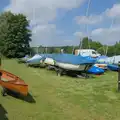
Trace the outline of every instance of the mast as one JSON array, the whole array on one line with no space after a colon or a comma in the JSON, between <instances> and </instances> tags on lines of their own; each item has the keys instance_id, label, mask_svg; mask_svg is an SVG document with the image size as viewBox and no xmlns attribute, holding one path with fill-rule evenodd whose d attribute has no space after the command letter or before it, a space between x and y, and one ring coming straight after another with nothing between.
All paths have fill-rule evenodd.
<instances>
[{"instance_id":1,"label":"mast","mask_svg":"<svg viewBox=\"0 0 120 120\"><path fill-rule=\"evenodd\" d=\"M72 54L74 54L75 47L73 45Z\"/></svg>"},{"instance_id":2,"label":"mast","mask_svg":"<svg viewBox=\"0 0 120 120\"><path fill-rule=\"evenodd\" d=\"M79 49L82 49L82 38L80 38Z\"/></svg>"},{"instance_id":3,"label":"mast","mask_svg":"<svg viewBox=\"0 0 120 120\"><path fill-rule=\"evenodd\" d=\"M88 5L86 13L86 17L88 17L89 13L90 6L91 2L91 0L89 0L88 3ZM88 24L86 24L86 32L88 36L88 46L90 50L89 36L88 33Z\"/></svg>"},{"instance_id":4,"label":"mast","mask_svg":"<svg viewBox=\"0 0 120 120\"><path fill-rule=\"evenodd\" d=\"M113 26L115 19L114 17L112 20L112 22L109 29L111 29ZM105 53L105 55L107 55L108 49L108 45L107 45ZM110 31L109 35L111 33Z\"/></svg>"},{"instance_id":5,"label":"mast","mask_svg":"<svg viewBox=\"0 0 120 120\"><path fill-rule=\"evenodd\" d=\"M90 7L91 1L92 0L88 0L88 4L86 12L86 15L84 16L88 17ZM86 32L88 36L88 46L90 50L89 38L88 31L88 24L85 24L85 26ZM80 49L82 48L82 38L80 38L79 50Z\"/></svg>"}]
</instances>

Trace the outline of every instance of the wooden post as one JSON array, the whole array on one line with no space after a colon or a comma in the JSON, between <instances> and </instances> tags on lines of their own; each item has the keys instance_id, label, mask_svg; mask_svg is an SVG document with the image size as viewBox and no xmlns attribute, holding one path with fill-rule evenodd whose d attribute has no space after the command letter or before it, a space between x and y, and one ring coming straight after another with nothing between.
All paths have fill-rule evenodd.
<instances>
[{"instance_id":1,"label":"wooden post","mask_svg":"<svg viewBox=\"0 0 120 120\"><path fill-rule=\"evenodd\" d=\"M2 74L1 71L1 55L0 57L0 81L1 79Z\"/></svg>"},{"instance_id":2,"label":"wooden post","mask_svg":"<svg viewBox=\"0 0 120 120\"><path fill-rule=\"evenodd\" d=\"M1 68L1 55L0 57L0 70Z\"/></svg>"},{"instance_id":3,"label":"wooden post","mask_svg":"<svg viewBox=\"0 0 120 120\"><path fill-rule=\"evenodd\" d=\"M120 62L119 60L118 67L119 67L118 70L118 91L120 91Z\"/></svg>"}]
</instances>

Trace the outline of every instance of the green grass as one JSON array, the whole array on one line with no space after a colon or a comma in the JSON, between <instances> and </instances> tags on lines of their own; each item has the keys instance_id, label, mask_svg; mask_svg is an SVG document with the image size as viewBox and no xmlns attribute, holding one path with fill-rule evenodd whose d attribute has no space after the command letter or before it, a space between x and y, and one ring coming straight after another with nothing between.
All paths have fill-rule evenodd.
<instances>
[{"instance_id":1,"label":"green grass","mask_svg":"<svg viewBox=\"0 0 120 120\"><path fill-rule=\"evenodd\" d=\"M14 60L6 60L2 61L2 67L3 69L15 74L22 78L29 86L29 91L31 95L32 95L36 102L37 103L31 103L9 96L4 97L0 95L0 103L5 109L8 113L8 119L11 120L120 120L120 93L117 92L117 73L113 72L108 72L101 76L97 76L93 79L89 79L85 80L86 79L73 78L65 76L61 77L57 77L55 72L53 71L48 71L44 69L31 68L27 68L24 64L19 64ZM0 115L0 120L3 120Z\"/></svg>"}]
</instances>

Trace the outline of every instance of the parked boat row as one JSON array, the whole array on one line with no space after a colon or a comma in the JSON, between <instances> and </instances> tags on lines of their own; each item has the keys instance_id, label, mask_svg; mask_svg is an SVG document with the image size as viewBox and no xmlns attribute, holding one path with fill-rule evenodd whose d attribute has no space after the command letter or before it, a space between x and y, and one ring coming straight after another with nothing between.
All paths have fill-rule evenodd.
<instances>
[{"instance_id":1,"label":"parked boat row","mask_svg":"<svg viewBox=\"0 0 120 120\"><path fill-rule=\"evenodd\" d=\"M21 58L21 61L24 61L27 66L43 66L47 68L48 69L52 69L56 70L57 74L61 75L65 73L71 73L80 74L84 73L89 74L102 74L107 70L118 71L118 66L115 64L111 63L111 61L109 61L110 58L106 56L102 56L98 53L95 51L91 49L89 50L90 49L84 50L85 49L81 50L77 50L75 51L75 55L73 54L67 54L63 53L55 54L37 54L30 58L29 56L25 56L24 58ZM117 59L116 61L118 61ZM20 62L20 59L19 60Z\"/></svg>"}]
</instances>

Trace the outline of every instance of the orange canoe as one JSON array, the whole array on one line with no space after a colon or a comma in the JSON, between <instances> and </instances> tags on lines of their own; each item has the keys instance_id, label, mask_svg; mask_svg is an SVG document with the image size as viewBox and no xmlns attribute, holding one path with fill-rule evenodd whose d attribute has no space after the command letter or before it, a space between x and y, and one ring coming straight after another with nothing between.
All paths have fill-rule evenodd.
<instances>
[{"instance_id":1,"label":"orange canoe","mask_svg":"<svg viewBox=\"0 0 120 120\"><path fill-rule=\"evenodd\" d=\"M28 86L22 79L15 75L6 71L2 70L0 70L1 75L0 84L2 87L6 89L20 94L26 96L28 95Z\"/></svg>"}]
</instances>

